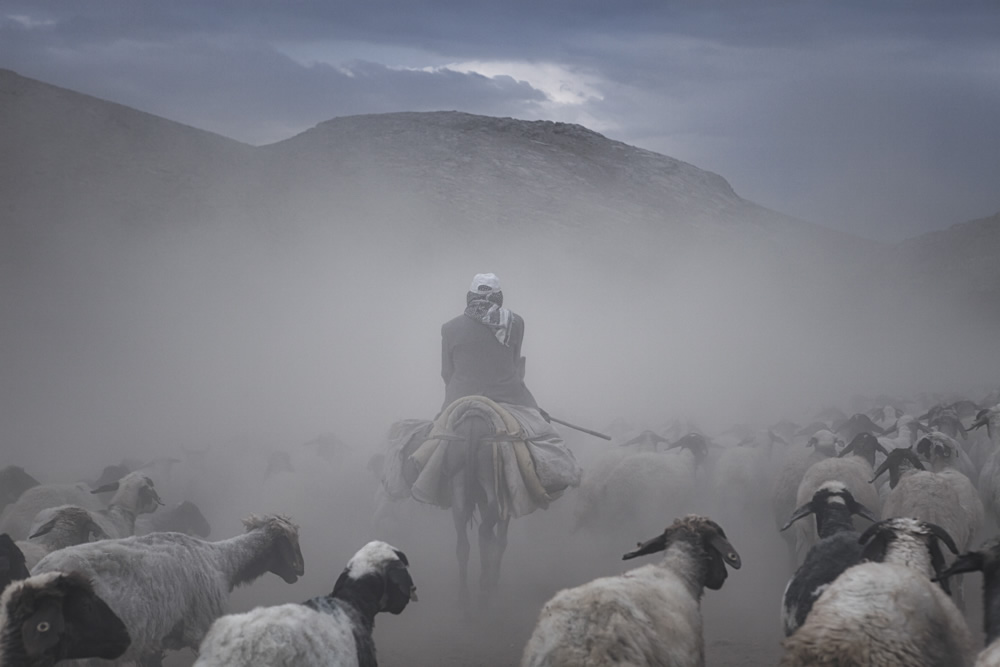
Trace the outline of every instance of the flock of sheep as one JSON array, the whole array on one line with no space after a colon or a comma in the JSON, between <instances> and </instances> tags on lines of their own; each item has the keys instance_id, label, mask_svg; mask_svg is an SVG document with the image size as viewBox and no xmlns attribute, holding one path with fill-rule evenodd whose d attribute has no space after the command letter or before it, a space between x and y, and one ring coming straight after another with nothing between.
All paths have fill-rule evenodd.
<instances>
[{"instance_id":1,"label":"flock of sheep","mask_svg":"<svg viewBox=\"0 0 1000 667\"><path fill-rule=\"evenodd\" d=\"M637 534L653 535L622 555L623 560L656 555L647 565L587 581L557 592L541 608L520 656L522 667L589 665L705 665L703 592L722 588L731 571L752 563L733 536L748 515L772 516L765 537L787 552L787 585L768 612L781 632L780 665L1000 665L1000 539L984 542L1000 525L1000 394L904 402L874 400L853 415L831 410L799 423L784 421L764 427L739 426L711 436L690 423L672 423L656 430L616 429L616 444L586 458L582 485L559 501L571 507L564 532L607 545L633 545ZM230 614L232 591L272 573L289 585L304 575L305 561L299 540L321 522L335 523L335 513L365 511L355 507L305 509L303 502L339 473L345 479L379 472L377 456L363 469L334 442L313 441L308 450L272 454L263 476L249 473L250 463L225 456L230 484L221 484L204 451L106 470L106 477L85 483L40 483L28 472L12 465L0 471L0 665L49 665L72 659L84 664L159 665L174 650L196 651L196 665L376 665L374 624L377 613L400 614L417 596L404 541L376 539L420 517L370 491L375 507L363 546L352 555L327 595ZM283 514L247 515L242 534L216 541L207 539L222 507L296 508L295 518ZM982 571L985 649L976 649L963 573Z\"/></svg>"}]
</instances>

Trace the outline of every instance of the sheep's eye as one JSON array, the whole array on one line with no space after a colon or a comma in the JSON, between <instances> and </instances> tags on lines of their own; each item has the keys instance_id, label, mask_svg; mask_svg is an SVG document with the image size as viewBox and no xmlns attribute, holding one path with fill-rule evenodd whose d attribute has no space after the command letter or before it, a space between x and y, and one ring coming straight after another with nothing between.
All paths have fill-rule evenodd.
<instances>
[{"instance_id":1,"label":"sheep's eye","mask_svg":"<svg viewBox=\"0 0 1000 667\"><path fill-rule=\"evenodd\" d=\"M949 458L950 456L950 452L946 451L944 451L943 454L944 458Z\"/></svg>"},{"instance_id":2,"label":"sheep's eye","mask_svg":"<svg viewBox=\"0 0 1000 667\"><path fill-rule=\"evenodd\" d=\"M50 630L50 625L47 621L42 621L36 626L36 630L41 633L44 633Z\"/></svg>"}]
</instances>

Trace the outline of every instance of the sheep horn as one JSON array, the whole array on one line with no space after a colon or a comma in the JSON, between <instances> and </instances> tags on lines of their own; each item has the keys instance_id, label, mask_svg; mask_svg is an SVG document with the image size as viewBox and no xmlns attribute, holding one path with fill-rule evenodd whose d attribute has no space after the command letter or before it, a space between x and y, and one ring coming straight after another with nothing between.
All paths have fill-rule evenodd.
<instances>
[{"instance_id":1,"label":"sheep horn","mask_svg":"<svg viewBox=\"0 0 1000 667\"><path fill-rule=\"evenodd\" d=\"M666 542L667 530L664 533L645 542L637 543L638 549L627 553L622 556L622 560L629 560L640 556L652 554L666 549Z\"/></svg>"},{"instance_id":2,"label":"sheep horn","mask_svg":"<svg viewBox=\"0 0 1000 667\"><path fill-rule=\"evenodd\" d=\"M789 528L794 522L811 514L814 512L812 501L810 501L795 510L784 526L779 529L779 532L782 532Z\"/></svg>"},{"instance_id":3,"label":"sheep horn","mask_svg":"<svg viewBox=\"0 0 1000 667\"><path fill-rule=\"evenodd\" d=\"M951 536L947 532L944 528L932 523L924 522L925 527L929 529L932 535L933 535L946 545L953 554L958 554L959 552L957 547Z\"/></svg>"}]
</instances>

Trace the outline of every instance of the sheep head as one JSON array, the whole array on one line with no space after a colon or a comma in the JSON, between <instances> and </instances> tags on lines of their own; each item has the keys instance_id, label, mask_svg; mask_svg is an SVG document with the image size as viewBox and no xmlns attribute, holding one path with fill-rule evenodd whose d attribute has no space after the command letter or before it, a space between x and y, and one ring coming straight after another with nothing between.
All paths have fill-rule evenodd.
<instances>
[{"instance_id":1,"label":"sheep head","mask_svg":"<svg viewBox=\"0 0 1000 667\"><path fill-rule=\"evenodd\" d=\"M916 519L898 517L880 521L869 527L859 538L859 543L863 545L862 559L877 562L886 562L896 546L909 553L903 558L909 563L915 562L913 548L919 543L919 548L925 549L929 556L932 573L927 573L934 578L940 578L945 569L945 560L939 545L943 543L954 555L959 553L954 541L945 529L938 525ZM946 580L940 580L940 586L950 594Z\"/></svg>"},{"instance_id":2,"label":"sheep head","mask_svg":"<svg viewBox=\"0 0 1000 667\"><path fill-rule=\"evenodd\" d=\"M50 665L62 660L92 658L116 659L123 654L131 642L125 625L104 601L95 594L90 581L79 573L49 572L10 585L0 599L0 664L37 665Z\"/></svg>"},{"instance_id":3,"label":"sheep head","mask_svg":"<svg viewBox=\"0 0 1000 667\"><path fill-rule=\"evenodd\" d=\"M296 582L304 573L304 561L299 543L298 531L299 527L288 517L281 515L268 515L263 517L253 515L242 521L247 531L262 530L269 536L271 546L266 555L266 570L280 577L287 583L291 584Z\"/></svg>"},{"instance_id":4,"label":"sheep head","mask_svg":"<svg viewBox=\"0 0 1000 667\"><path fill-rule=\"evenodd\" d=\"M696 515L690 515L678 519L660 535L637 545L637 549L622 556L623 560L667 550L673 543L684 542L690 545L704 558L706 565L704 585L713 590L720 589L728 575L726 565L738 570L741 566L741 559L720 526L709 518Z\"/></svg>"},{"instance_id":5,"label":"sheep head","mask_svg":"<svg viewBox=\"0 0 1000 667\"><path fill-rule=\"evenodd\" d=\"M372 541L360 549L350 560L338 579L331 595L337 597L351 585L371 586L372 598L379 599L377 611L387 611L393 614L400 614L411 601L418 601L416 588L408 571L408 559L402 551L382 541Z\"/></svg>"},{"instance_id":6,"label":"sheep head","mask_svg":"<svg viewBox=\"0 0 1000 667\"><path fill-rule=\"evenodd\" d=\"M114 495L109 502L109 506L118 505L127 508L136 514L151 513L164 504L155 489L152 479L140 472L133 472L126 475L119 480L105 485L91 491L92 494L96 494L114 491Z\"/></svg>"},{"instance_id":7,"label":"sheep head","mask_svg":"<svg viewBox=\"0 0 1000 667\"><path fill-rule=\"evenodd\" d=\"M843 483L835 481L831 481L823 484L813 495L812 499L795 510L787 522L779 531L787 530L794 522L813 514L817 516L817 529L819 533L823 533L819 526L825 509L831 506L842 506L851 514L857 514L875 523L879 519L866 507L861 503L857 501Z\"/></svg>"}]
</instances>

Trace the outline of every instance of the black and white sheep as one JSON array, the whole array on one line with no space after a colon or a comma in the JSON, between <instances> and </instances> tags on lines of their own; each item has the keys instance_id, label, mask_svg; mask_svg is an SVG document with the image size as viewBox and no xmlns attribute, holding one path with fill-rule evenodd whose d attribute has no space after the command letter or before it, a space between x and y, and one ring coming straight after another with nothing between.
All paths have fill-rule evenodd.
<instances>
[{"instance_id":1,"label":"black and white sheep","mask_svg":"<svg viewBox=\"0 0 1000 667\"><path fill-rule=\"evenodd\" d=\"M781 529L798 506L796 503L799 486L806 471L815 463L823 459L836 457L838 453L838 446L845 444L832 432L826 429L821 429L813 433L801 450L787 452L771 487L771 507L776 529L781 533L788 549L790 569L794 568L798 561L794 533L786 532Z\"/></svg>"},{"instance_id":2,"label":"black and white sheep","mask_svg":"<svg viewBox=\"0 0 1000 667\"><path fill-rule=\"evenodd\" d=\"M935 525L909 518L892 518L874 524L861 535L864 562L847 569L818 598L802 626L782 642L784 651L780 667L799 667L822 665L905 665L909 667L960 667L971 665L974 653L971 635L960 612L942 588L931 580L944 572L944 563L938 540L955 552L954 543L944 530Z\"/></svg>"},{"instance_id":3,"label":"black and white sheep","mask_svg":"<svg viewBox=\"0 0 1000 667\"><path fill-rule=\"evenodd\" d=\"M800 507L811 501L814 495L825 482L836 481L843 483L855 499L869 509L874 515L881 515L881 502L877 492L870 482L874 469L876 452L888 453L871 433L860 433L840 453L837 458L824 459L815 463L806 470L797 490L796 505ZM793 527L798 561L802 562L809 550L819 539L814 526L808 523L798 523Z\"/></svg>"},{"instance_id":4,"label":"black and white sheep","mask_svg":"<svg viewBox=\"0 0 1000 667\"><path fill-rule=\"evenodd\" d=\"M303 573L303 561L298 540L298 527L286 517L273 515L261 517L252 516L244 521L246 533L219 542L208 542L179 533L160 533L79 545L51 553L35 566L32 575L53 571L79 571L92 579L95 591L127 625L132 643L124 659L160 654L163 649L197 648L212 622L227 611L229 593L237 586L249 584L267 572L276 574L288 583L294 583Z\"/></svg>"},{"instance_id":5,"label":"black and white sheep","mask_svg":"<svg viewBox=\"0 0 1000 667\"><path fill-rule=\"evenodd\" d=\"M785 635L791 635L805 620L815 601L838 576L848 568L860 562L863 551L852 521L852 515L860 515L874 522L878 520L870 511L855 499L841 482L831 481L822 485L810 502L797 509L782 528L783 531L801 519L813 514L820 539L809 551L803 563L788 582L783 595L782 612L782 622Z\"/></svg>"},{"instance_id":6,"label":"black and white sheep","mask_svg":"<svg viewBox=\"0 0 1000 667\"><path fill-rule=\"evenodd\" d=\"M0 665L23 667L47 667L63 660L93 658L116 659L126 651L130 643L130 638L124 623L94 591L86 576L79 573L49 572L16 582L7 587L0 598Z\"/></svg>"},{"instance_id":7,"label":"black and white sheep","mask_svg":"<svg viewBox=\"0 0 1000 667\"><path fill-rule=\"evenodd\" d=\"M384 542L374 541L367 544L352 557L328 596L316 597L302 604L288 604L270 607L259 607L249 612L224 616L215 621L201 645L195 667L249 667L259 665L295 665L299 667L377 667L377 662L372 634L376 614L383 611L400 614L410 601L417 601L416 589L408 571L408 560L403 552Z\"/></svg>"},{"instance_id":8,"label":"black and white sheep","mask_svg":"<svg viewBox=\"0 0 1000 667\"><path fill-rule=\"evenodd\" d=\"M660 535L640 544L638 549L622 556L627 559L664 551L662 562L634 569L620 576L600 578L575 588L560 591L544 606L523 654L521 667L565 667L583 665L667 665L675 667L700 667L705 663L700 602L705 587L714 590L720 589L727 577L726 565L739 569L741 560L720 526L706 517L689 515L677 520Z\"/></svg>"}]
</instances>

